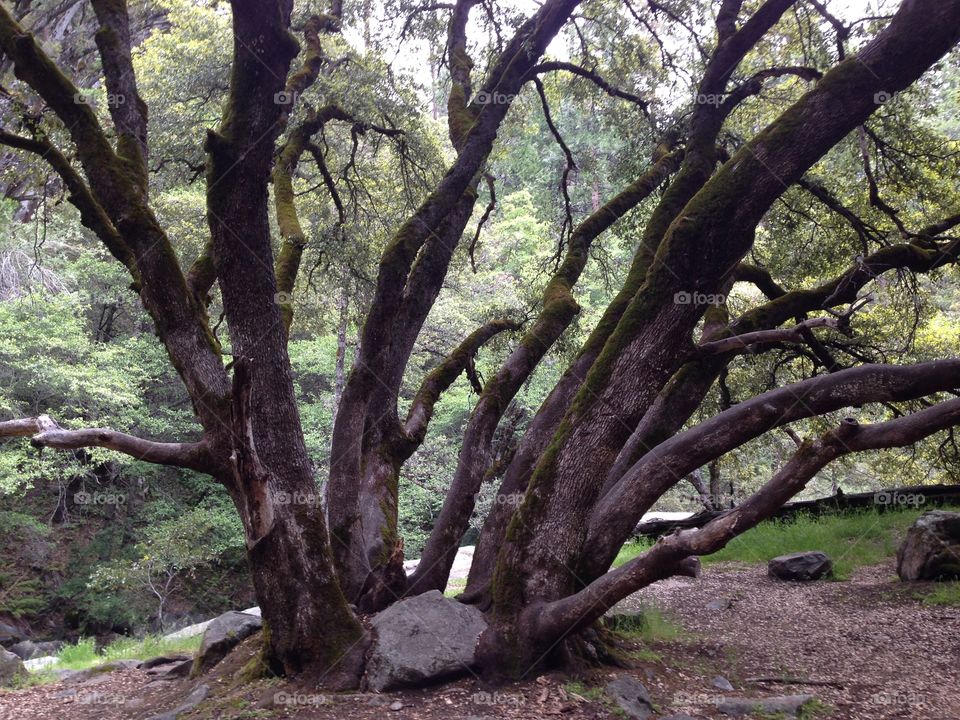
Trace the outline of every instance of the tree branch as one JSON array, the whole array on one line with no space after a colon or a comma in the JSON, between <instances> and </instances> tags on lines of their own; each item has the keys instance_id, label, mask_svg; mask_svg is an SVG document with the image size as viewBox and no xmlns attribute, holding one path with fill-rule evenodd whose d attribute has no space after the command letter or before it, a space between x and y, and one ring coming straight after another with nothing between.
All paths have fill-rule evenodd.
<instances>
[{"instance_id":1,"label":"tree branch","mask_svg":"<svg viewBox=\"0 0 960 720\"><path fill-rule=\"evenodd\" d=\"M525 611L537 625L536 635L552 640L590 625L622 598L658 580L678 573L685 559L694 555L707 555L720 549L732 539L771 516L786 502L800 491L824 467L835 459L851 453L910 445L939 431L953 427L960 422L960 399L954 399L894 420L863 426L849 418L813 442L805 442L768 483L733 510L710 522L700 529L683 531L661 539L650 549L621 567L599 578L579 592L564 599Z\"/></svg>"},{"instance_id":2,"label":"tree branch","mask_svg":"<svg viewBox=\"0 0 960 720\"><path fill-rule=\"evenodd\" d=\"M558 61L545 61L534 66L530 71L530 77L549 72L560 71L568 72L590 81L610 96L625 100L638 106L645 115L649 115L649 103L639 96L617 88L612 85L596 72L570 62Z\"/></svg>"},{"instance_id":3,"label":"tree branch","mask_svg":"<svg viewBox=\"0 0 960 720\"><path fill-rule=\"evenodd\" d=\"M146 462L189 469L212 474L215 469L213 458L204 442L186 443L166 443L147 440L107 428L90 428L75 430L62 429L49 415L41 415L33 418L25 418L0 422L0 437L31 436L31 443L34 447L70 450L92 447L99 447L114 450Z\"/></svg>"},{"instance_id":4,"label":"tree branch","mask_svg":"<svg viewBox=\"0 0 960 720\"><path fill-rule=\"evenodd\" d=\"M435 368L426 376L414 398L403 426L403 432L406 441L413 443L413 449L422 443L436 403L441 395L471 363L478 350L494 337L502 332L519 328L518 323L507 319L497 319L483 325L468 336Z\"/></svg>"}]
</instances>

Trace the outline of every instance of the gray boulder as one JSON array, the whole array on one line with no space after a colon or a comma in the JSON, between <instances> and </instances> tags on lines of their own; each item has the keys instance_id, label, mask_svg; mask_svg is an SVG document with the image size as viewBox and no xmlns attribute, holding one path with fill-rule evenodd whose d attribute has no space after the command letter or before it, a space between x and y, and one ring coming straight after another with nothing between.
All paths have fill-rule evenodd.
<instances>
[{"instance_id":1,"label":"gray boulder","mask_svg":"<svg viewBox=\"0 0 960 720\"><path fill-rule=\"evenodd\" d=\"M30 640L24 640L7 648L11 652L15 653L24 660L29 660L37 657L55 655L63 647L63 643L58 641L49 641L36 643Z\"/></svg>"},{"instance_id":2,"label":"gray boulder","mask_svg":"<svg viewBox=\"0 0 960 720\"><path fill-rule=\"evenodd\" d=\"M930 511L923 514L909 529L905 539L897 552L897 571L900 578L906 581L960 579L960 513L943 511Z\"/></svg>"},{"instance_id":3,"label":"gray boulder","mask_svg":"<svg viewBox=\"0 0 960 720\"><path fill-rule=\"evenodd\" d=\"M5 623L0 623L0 646L5 647L5 648L26 639L26 636L15 627Z\"/></svg>"},{"instance_id":4,"label":"gray boulder","mask_svg":"<svg viewBox=\"0 0 960 720\"><path fill-rule=\"evenodd\" d=\"M124 670L137 669L141 663L141 660L131 659L122 659L108 662L82 670L61 670L56 673L59 680L67 685L77 685L87 683L95 678L101 677L105 680L108 673Z\"/></svg>"},{"instance_id":5,"label":"gray boulder","mask_svg":"<svg viewBox=\"0 0 960 720\"><path fill-rule=\"evenodd\" d=\"M475 652L479 637L488 625L478 609L445 597L437 589L396 603L374 616L371 621L376 634L366 672L366 680L370 689L378 692L400 686L418 684L432 679L451 676L465 671L475 663Z\"/></svg>"},{"instance_id":6,"label":"gray boulder","mask_svg":"<svg viewBox=\"0 0 960 720\"><path fill-rule=\"evenodd\" d=\"M768 573L770 577L788 581L813 581L832 574L832 561L825 553L816 551L787 554L771 559L768 563Z\"/></svg>"},{"instance_id":7,"label":"gray boulder","mask_svg":"<svg viewBox=\"0 0 960 720\"><path fill-rule=\"evenodd\" d=\"M605 692L630 719L637 720L646 720L654 715L654 710L651 697L646 687L635 678L625 675L621 675L606 685Z\"/></svg>"},{"instance_id":8,"label":"gray boulder","mask_svg":"<svg viewBox=\"0 0 960 720\"><path fill-rule=\"evenodd\" d=\"M17 678L25 676L27 672L20 657L9 651L0 649L0 685L4 685L8 684Z\"/></svg>"},{"instance_id":9,"label":"gray boulder","mask_svg":"<svg viewBox=\"0 0 960 720\"><path fill-rule=\"evenodd\" d=\"M771 715L780 714L796 717L802 708L815 699L813 695L792 695L766 698L727 698L717 703L716 708L720 713L733 716L764 715Z\"/></svg>"},{"instance_id":10,"label":"gray boulder","mask_svg":"<svg viewBox=\"0 0 960 720\"><path fill-rule=\"evenodd\" d=\"M221 661L235 646L248 637L262 628L262 621L260 617L242 612L231 611L220 615L211 622L204 632L200 647L194 662L193 669L194 674L205 672Z\"/></svg>"},{"instance_id":11,"label":"gray boulder","mask_svg":"<svg viewBox=\"0 0 960 720\"><path fill-rule=\"evenodd\" d=\"M29 640L24 640L12 645L7 648L8 651L13 653L23 660L28 660L41 654L38 649L36 644Z\"/></svg>"}]
</instances>

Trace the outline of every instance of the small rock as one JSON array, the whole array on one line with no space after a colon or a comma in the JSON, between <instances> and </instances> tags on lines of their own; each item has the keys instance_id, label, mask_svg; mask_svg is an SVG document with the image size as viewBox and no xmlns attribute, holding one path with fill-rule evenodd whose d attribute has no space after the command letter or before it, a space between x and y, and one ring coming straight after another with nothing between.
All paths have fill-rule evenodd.
<instances>
[{"instance_id":1,"label":"small rock","mask_svg":"<svg viewBox=\"0 0 960 720\"><path fill-rule=\"evenodd\" d=\"M943 511L929 511L920 516L909 529L905 539L897 552L897 573L903 581L960 579L960 513Z\"/></svg>"},{"instance_id":2,"label":"small rock","mask_svg":"<svg viewBox=\"0 0 960 720\"><path fill-rule=\"evenodd\" d=\"M710 601L706 606L707 609L713 611L721 611L729 609L733 607L733 600L730 598L721 598Z\"/></svg>"},{"instance_id":3,"label":"small rock","mask_svg":"<svg viewBox=\"0 0 960 720\"><path fill-rule=\"evenodd\" d=\"M6 650L0 650L0 685L4 685L9 684L17 678L25 676L27 672L22 660L18 655Z\"/></svg>"},{"instance_id":4,"label":"small rock","mask_svg":"<svg viewBox=\"0 0 960 720\"><path fill-rule=\"evenodd\" d=\"M729 680L722 676L718 676L713 678L712 683L713 687L723 691L733 691L734 689L733 685L731 684Z\"/></svg>"},{"instance_id":5,"label":"small rock","mask_svg":"<svg viewBox=\"0 0 960 720\"><path fill-rule=\"evenodd\" d=\"M663 720L697 720L699 719L689 715L683 714L673 714L675 715L666 716L660 719Z\"/></svg>"},{"instance_id":6,"label":"small rock","mask_svg":"<svg viewBox=\"0 0 960 720\"><path fill-rule=\"evenodd\" d=\"M391 703L389 707L390 711L397 711L401 710L404 706L402 702L398 701L394 701L396 702Z\"/></svg>"},{"instance_id":7,"label":"small rock","mask_svg":"<svg viewBox=\"0 0 960 720\"><path fill-rule=\"evenodd\" d=\"M816 551L787 554L771 559L768 563L768 573L770 577L788 581L813 581L832 574L832 561L825 553Z\"/></svg>"},{"instance_id":8,"label":"small rock","mask_svg":"<svg viewBox=\"0 0 960 720\"><path fill-rule=\"evenodd\" d=\"M207 671L218 663L239 643L263 627L261 617L241 612L232 611L220 615L211 622L204 632L200 648L195 659L193 671L195 675Z\"/></svg>"},{"instance_id":9,"label":"small rock","mask_svg":"<svg viewBox=\"0 0 960 720\"><path fill-rule=\"evenodd\" d=\"M627 715L635 720L646 720L654 715L653 705L649 692L643 684L634 678L626 675L621 675L606 685L605 692Z\"/></svg>"},{"instance_id":10,"label":"small rock","mask_svg":"<svg viewBox=\"0 0 960 720\"><path fill-rule=\"evenodd\" d=\"M726 698L715 705L720 713L733 716L744 716L756 714L766 714L770 715L780 713L796 717L803 706L814 700L814 695L793 695L765 698Z\"/></svg>"}]
</instances>

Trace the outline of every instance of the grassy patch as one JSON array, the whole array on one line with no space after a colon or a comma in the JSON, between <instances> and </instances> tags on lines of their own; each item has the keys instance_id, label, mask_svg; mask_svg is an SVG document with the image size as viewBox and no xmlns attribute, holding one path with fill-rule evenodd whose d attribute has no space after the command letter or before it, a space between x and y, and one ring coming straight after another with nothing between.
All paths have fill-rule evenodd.
<instances>
[{"instance_id":1,"label":"grassy patch","mask_svg":"<svg viewBox=\"0 0 960 720\"><path fill-rule=\"evenodd\" d=\"M794 552L817 550L827 553L834 561L834 579L844 580L858 567L877 564L893 557L908 528L923 511L919 509L908 510L880 512L876 510L816 517L801 515L791 519L767 521L735 538L724 548L713 554L702 558L705 565L728 561L752 563L765 563L773 557ZM622 565L651 546L650 540L642 538L624 545L615 562L615 566Z\"/></svg>"},{"instance_id":2,"label":"grassy patch","mask_svg":"<svg viewBox=\"0 0 960 720\"><path fill-rule=\"evenodd\" d=\"M465 590L467 583L467 578L450 579L443 594L447 597L455 597L460 594Z\"/></svg>"},{"instance_id":3,"label":"grassy patch","mask_svg":"<svg viewBox=\"0 0 960 720\"><path fill-rule=\"evenodd\" d=\"M778 520L765 522L735 538L723 549L702 559L705 564L727 561L764 563L776 556L795 552L819 550L828 554L834 562L834 579L847 579L851 572L859 567L877 564L895 555L898 547L907 529L919 515L921 511L904 511L880 512L873 510L855 513L815 517L803 515L787 521Z\"/></svg>"},{"instance_id":4,"label":"grassy patch","mask_svg":"<svg viewBox=\"0 0 960 720\"><path fill-rule=\"evenodd\" d=\"M75 644L66 646L57 654L58 662L48 669L62 669L81 670L115 660L128 659L145 659L171 653L192 653L198 649L201 639L201 635L171 640L166 640L159 636L149 635L142 638L120 638L98 651L92 638L82 638Z\"/></svg>"},{"instance_id":5,"label":"grassy patch","mask_svg":"<svg viewBox=\"0 0 960 720\"><path fill-rule=\"evenodd\" d=\"M921 599L923 604L930 605L960 606L960 582L950 582L936 583L931 591L917 594Z\"/></svg>"},{"instance_id":6,"label":"grassy patch","mask_svg":"<svg viewBox=\"0 0 960 720\"><path fill-rule=\"evenodd\" d=\"M642 608L635 613L613 615L608 618L609 627L615 632L624 637L641 641L645 643L677 641L689 637L689 633L678 624L674 622L658 608L651 606Z\"/></svg>"}]
</instances>

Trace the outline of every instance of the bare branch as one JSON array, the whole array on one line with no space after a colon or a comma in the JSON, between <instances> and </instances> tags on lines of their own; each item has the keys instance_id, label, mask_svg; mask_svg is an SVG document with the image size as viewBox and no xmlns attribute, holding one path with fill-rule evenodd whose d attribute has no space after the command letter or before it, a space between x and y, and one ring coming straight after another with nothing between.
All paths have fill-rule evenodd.
<instances>
[{"instance_id":1,"label":"bare branch","mask_svg":"<svg viewBox=\"0 0 960 720\"><path fill-rule=\"evenodd\" d=\"M815 328L827 327L837 329L841 327L840 320L835 317L826 318L818 317L805 320L790 328L780 328L758 331L736 335L698 345L696 349L697 354L717 354L750 349L751 346L782 342L796 342L801 343L807 341L803 331Z\"/></svg>"},{"instance_id":2,"label":"bare branch","mask_svg":"<svg viewBox=\"0 0 960 720\"><path fill-rule=\"evenodd\" d=\"M612 97L623 99L638 106L644 114L648 115L649 103L639 96L617 88L613 86L602 77L594 70L590 70L570 62L556 61L547 61L532 67L530 73L531 77L537 75L555 71L565 71L588 80Z\"/></svg>"},{"instance_id":3,"label":"bare branch","mask_svg":"<svg viewBox=\"0 0 960 720\"><path fill-rule=\"evenodd\" d=\"M204 442L186 443L166 443L147 440L107 428L90 428L75 430L62 429L49 415L41 415L33 418L25 418L0 422L0 437L31 436L31 443L34 447L70 450L92 447L99 447L114 450L147 462L190 469L212 474L215 468L213 458Z\"/></svg>"}]
</instances>

